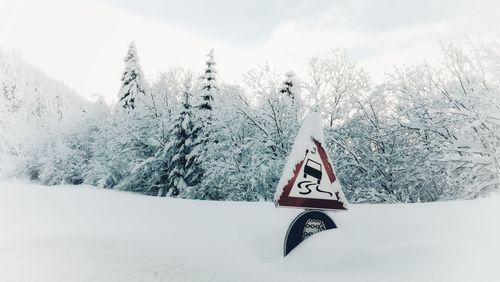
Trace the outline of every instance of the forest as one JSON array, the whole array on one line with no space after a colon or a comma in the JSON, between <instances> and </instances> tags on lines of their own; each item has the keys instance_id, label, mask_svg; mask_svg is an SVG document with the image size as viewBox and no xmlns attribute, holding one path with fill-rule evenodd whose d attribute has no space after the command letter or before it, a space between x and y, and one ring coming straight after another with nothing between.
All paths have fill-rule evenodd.
<instances>
[{"instance_id":1,"label":"forest","mask_svg":"<svg viewBox=\"0 0 500 282\"><path fill-rule=\"evenodd\" d=\"M206 62L200 62L201 73L180 67L170 68L151 80L144 77L137 46L132 42L126 52L120 90L114 104L108 105L100 96L89 102L61 83L52 79L14 54L0 51L0 172L3 176L22 178L46 185L69 184L87 184L106 189L115 189L155 196L207 200L254 201L271 201L284 164L304 115L315 110L322 116L328 151L348 201L354 203L406 203L478 198L500 187L500 38L459 44L443 45L440 62L430 64L425 62L412 66L396 66L380 81L374 81L368 72L351 60L347 50L337 49L324 56L313 57L309 61L306 75L300 76L291 71L281 74L267 63L257 66L243 75L242 83L228 84L218 80L216 51L209 50Z\"/></svg>"}]
</instances>

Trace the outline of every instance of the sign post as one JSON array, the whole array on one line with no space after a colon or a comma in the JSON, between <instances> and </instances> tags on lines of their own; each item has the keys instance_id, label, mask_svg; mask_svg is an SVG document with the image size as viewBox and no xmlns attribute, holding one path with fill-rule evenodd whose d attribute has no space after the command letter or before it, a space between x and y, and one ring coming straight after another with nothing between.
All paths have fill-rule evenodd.
<instances>
[{"instance_id":1,"label":"sign post","mask_svg":"<svg viewBox=\"0 0 500 282\"><path fill-rule=\"evenodd\" d=\"M347 210L347 202L328 156L324 148L324 138L321 123L321 116L317 113L311 113L306 116L302 124L284 168L274 199L276 207L284 207L303 208L308 210L299 215L292 223L289 228L285 239L284 252L285 256L305 239L314 234L326 230L336 228L335 222L326 214L317 210Z\"/></svg>"}]
</instances>

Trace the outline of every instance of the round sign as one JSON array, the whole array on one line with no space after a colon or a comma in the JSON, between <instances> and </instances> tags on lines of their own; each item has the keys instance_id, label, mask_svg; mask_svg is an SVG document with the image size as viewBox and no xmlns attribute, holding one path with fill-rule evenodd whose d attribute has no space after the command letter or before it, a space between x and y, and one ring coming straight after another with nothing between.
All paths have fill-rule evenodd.
<instances>
[{"instance_id":1,"label":"round sign","mask_svg":"<svg viewBox=\"0 0 500 282\"><path fill-rule=\"evenodd\" d=\"M288 230L285 238L284 249L284 256L287 256L293 249L310 236L319 232L326 230L333 229L337 228L337 227L333 220L325 213L320 211L315 210L313 211L306 211L297 216L291 224Z\"/></svg>"}]
</instances>

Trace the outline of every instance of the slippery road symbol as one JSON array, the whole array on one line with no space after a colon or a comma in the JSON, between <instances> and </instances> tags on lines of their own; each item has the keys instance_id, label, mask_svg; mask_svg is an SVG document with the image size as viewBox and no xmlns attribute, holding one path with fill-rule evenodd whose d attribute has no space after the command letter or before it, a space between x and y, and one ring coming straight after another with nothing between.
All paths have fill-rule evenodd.
<instances>
[{"instance_id":1,"label":"slippery road symbol","mask_svg":"<svg viewBox=\"0 0 500 282\"><path fill-rule=\"evenodd\" d=\"M306 180L298 183L298 187L302 190L298 192L303 195L306 195L312 192L311 188L309 187L314 186L317 190L318 184L316 183L311 183L310 181ZM301 189L304 188L308 190L304 191Z\"/></svg>"},{"instance_id":2,"label":"slippery road symbol","mask_svg":"<svg viewBox=\"0 0 500 282\"><path fill-rule=\"evenodd\" d=\"M298 192L303 195L306 195L312 192L312 189L315 189L317 192L329 194L332 198L333 196L332 192L321 190L319 186L321 182L322 174L322 168L321 164L311 159L308 159L304 167L304 178L309 180L304 180L298 183L298 187L302 190Z\"/></svg>"},{"instance_id":3,"label":"slippery road symbol","mask_svg":"<svg viewBox=\"0 0 500 282\"><path fill-rule=\"evenodd\" d=\"M322 168L321 164L317 162L310 159L308 159L305 165L304 170L304 178L308 178L306 177L309 176L314 178L317 180L317 184L319 185L322 177L321 167Z\"/></svg>"}]
</instances>

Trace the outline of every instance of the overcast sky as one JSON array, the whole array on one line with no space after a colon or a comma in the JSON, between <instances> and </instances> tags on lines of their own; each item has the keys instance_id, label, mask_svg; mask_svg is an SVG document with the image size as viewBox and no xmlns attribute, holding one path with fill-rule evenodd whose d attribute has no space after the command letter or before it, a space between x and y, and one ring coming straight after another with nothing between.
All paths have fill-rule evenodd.
<instances>
[{"instance_id":1,"label":"overcast sky","mask_svg":"<svg viewBox=\"0 0 500 282\"><path fill-rule=\"evenodd\" d=\"M402 1L392 0L371 1L367 0L255 0L251 1L221 0L121 0L84 1L74 0L14 1L0 0L0 47L19 51L26 60L88 98L94 93L104 95L109 102L116 99L123 67L123 59L130 41L135 40L147 80L153 80L158 72L179 64L201 72L207 51L214 47L220 76L226 82L240 81L242 74L251 68L266 61L284 72L292 69L299 74L305 74L308 58L339 48L347 49L353 60L369 71L374 79L380 79L392 66L417 63L424 59L437 60L440 42L462 41L469 37L500 35L498 14L500 1L488 0L463 1L441 0Z\"/></svg>"}]
</instances>

